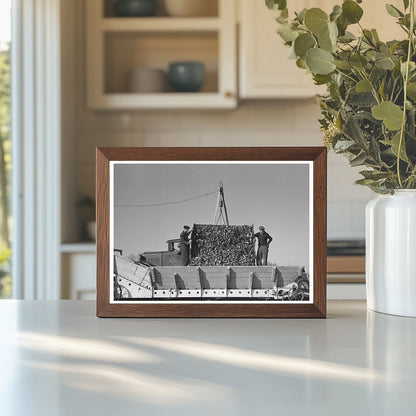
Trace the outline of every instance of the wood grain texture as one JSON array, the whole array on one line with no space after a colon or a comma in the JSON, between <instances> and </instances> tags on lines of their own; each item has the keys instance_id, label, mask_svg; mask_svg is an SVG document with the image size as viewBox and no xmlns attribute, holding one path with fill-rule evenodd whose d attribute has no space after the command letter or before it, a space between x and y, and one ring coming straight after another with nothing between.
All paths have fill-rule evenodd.
<instances>
[{"instance_id":1,"label":"wood grain texture","mask_svg":"<svg viewBox=\"0 0 416 416\"><path fill-rule=\"evenodd\" d=\"M339 274L337 273L346 274L365 274L365 256L328 256L327 263L328 261L327 270L327 274Z\"/></svg>"},{"instance_id":2,"label":"wood grain texture","mask_svg":"<svg viewBox=\"0 0 416 416\"><path fill-rule=\"evenodd\" d=\"M97 317L144 317L235 318L326 318L326 218L327 206L326 185L327 177L326 168L327 150L323 147L280 147L198 148L101 148L97 149ZM313 285L313 304L285 304L277 302L269 302L250 304L244 304L234 301L219 304L214 301L205 303L166 303L110 304L109 235L110 222L109 197L110 192L109 183L110 176L109 165L110 161L136 161L154 160L213 161L313 161L313 182L314 186L313 205L314 214L313 225L314 276Z\"/></svg>"}]
</instances>

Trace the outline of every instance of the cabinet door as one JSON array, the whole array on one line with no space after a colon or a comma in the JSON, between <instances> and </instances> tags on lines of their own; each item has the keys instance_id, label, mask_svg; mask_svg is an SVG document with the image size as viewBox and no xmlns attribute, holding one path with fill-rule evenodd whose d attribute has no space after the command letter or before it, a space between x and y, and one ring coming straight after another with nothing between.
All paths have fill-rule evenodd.
<instances>
[{"instance_id":1,"label":"cabinet door","mask_svg":"<svg viewBox=\"0 0 416 416\"><path fill-rule=\"evenodd\" d=\"M81 300L91 300L95 299L96 285L96 258L95 254L85 253L65 253L62 257L62 299Z\"/></svg>"},{"instance_id":2,"label":"cabinet door","mask_svg":"<svg viewBox=\"0 0 416 416\"><path fill-rule=\"evenodd\" d=\"M379 36L382 41L387 41L395 39L404 39L406 36L405 32L395 23L396 19L388 14L384 5L387 3L395 5L398 9L403 10L403 0L390 0L385 2L378 0L365 0L360 6L364 9L364 14L360 23L365 28L374 28L378 31ZM355 33L359 32L359 28L357 26L352 31Z\"/></svg>"},{"instance_id":3,"label":"cabinet door","mask_svg":"<svg viewBox=\"0 0 416 416\"><path fill-rule=\"evenodd\" d=\"M295 61L289 58L292 50L283 44L282 40L277 34L276 12L268 10L264 1L252 0L239 0L240 30L240 46L239 50L240 78L240 98L301 98L314 96L323 90L314 85L310 74L296 66ZM330 10L331 6L325 8L325 3L330 4L329 0L298 0L295 7L297 11L304 8L319 7Z\"/></svg>"},{"instance_id":4,"label":"cabinet door","mask_svg":"<svg viewBox=\"0 0 416 416\"><path fill-rule=\"evenodd\" d=\"M289 59L291 51L283 42L277 34L277 24L275 20L277 12L268 10L263 0L239 0L240 37L239 60L239 86L241 98L303 98L326 92L324 87L318 87L314 85L310 75L304 70L298 68L293 59ZM366 0L361 5L364 10L364 16L361 23L364 27L377 29L381 39L385 41L395 38L403 39L403 33L392 17L387 14L384 3L379 0ZM313 7L319 7L329 13L335 4L342 4L341 0L299 0L288 3L291 12ZM400 9L404 8L402 0L393 0L388 2L395 5ZM357 24L349 27L350 31L358 34L360 30Z\"/></svg>"}]
</instances>

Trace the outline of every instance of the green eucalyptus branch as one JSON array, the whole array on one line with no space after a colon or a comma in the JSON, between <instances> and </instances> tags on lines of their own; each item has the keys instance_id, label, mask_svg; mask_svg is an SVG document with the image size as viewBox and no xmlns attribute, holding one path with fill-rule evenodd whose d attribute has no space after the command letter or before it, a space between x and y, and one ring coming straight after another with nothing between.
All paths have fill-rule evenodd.
<instances>
[{"instance_id":1,"label":"green eucalyptus branch","mask_svg":"<svg viewBox=\"0 0 416 416\"><path fill-rule=\"evenodd\" d=\"M333 6L332 12L328 13L317 7L303 10L290 19L286 0L266 0L266 4L273 10L280 10L278 33L296 56L297 65L311 73L316 84L327 86L327 95L320 97L322 117L320 121L325 143L332 150L347 157L352 166L366 166L367 170L361 172L364 178L357 182L381 193L392 193L396 188L416 187L416 129L414 122L416 115L416 66L412 59L415 31L414 10L416 0L403 0L404 11L392 5L386 4L387 11L406 33L406 40L382 42L375 29L365 29L360 21L364 13L359 0L345 0ZM348 30L353 24L361 29L360 35L355 35Z\"/></svg>"},{"instance_id":2,"label":"green eucalyptus branch","mask_svg":"<svg viewBox=\"0 0 416 416\"><path fill-rule=\"evenodd\" d=\"M405 70L403 92L404 96L403 111L402 125L400 131L400 136L398 149L397 156L397 171L398 181L401 188L403 188L403 186L400 168L401 163L401 157L406 127L407 116L406 113L408 107L407 102L408 99L407 94L407 90L409 79L409 73L413 47L414 29L414 0L410 0L409 4L410 8L410 23L408 43L408 50Z\"/></svg>"}]
</instances>

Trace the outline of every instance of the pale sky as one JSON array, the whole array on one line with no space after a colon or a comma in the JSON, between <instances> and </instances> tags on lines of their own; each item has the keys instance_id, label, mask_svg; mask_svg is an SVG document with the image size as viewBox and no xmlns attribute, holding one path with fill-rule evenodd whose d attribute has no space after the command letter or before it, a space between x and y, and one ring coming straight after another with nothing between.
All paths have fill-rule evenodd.
<instances>
[{"instance_id":1,"label":"pale sky","mask_svg":"<svg viewBox=\"0 0 416 416\"><path fill-rule=\"evenodd\" d=\"M11 0L0 0L0 47L6 43L10 41L11 33L11 17L10 13L11 5Z\"/></svg>"},{"instance_id":2,"label":"pale sky","mask_svg":"<svg viewBox=\"0 0 416 416\"><path fill-rule=\"evenodd\" d=\"M224 182L225 198L231 225L254 225L256 233L260 225L265 226L266 230L274 239L270 246L269 261L281 266L292 265L309 267L309 166L305 164L294 165L282 164L155 164L116 164L114 170L114 205L155 204L180 200L211 192L218 189L220 180ZM178 238L184 224L212 224L217 200L217 193L209 196L178 204L149 207L115 207L114 224L114 247L122 249L125 255L141 253L145 251L163 251L167 249L166 239Z\"/></svg>"}]
</instances>

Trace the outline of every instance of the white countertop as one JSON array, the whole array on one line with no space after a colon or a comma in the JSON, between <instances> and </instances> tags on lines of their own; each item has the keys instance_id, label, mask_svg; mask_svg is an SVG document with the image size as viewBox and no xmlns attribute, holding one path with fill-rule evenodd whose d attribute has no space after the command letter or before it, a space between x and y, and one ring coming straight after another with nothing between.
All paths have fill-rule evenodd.
<instances>
[{"instance_id":1,"label":"white countertop","mask_svg":"<svg viewBox=\"0 0 416 416\"><path fill-rule=\"evenodd\" d=\"M99 319L95 317L95 303L86 301L0 301L0 415L60 416L151 415L296 415L416 415L416 319L395 317L367 311L364 301L329 301L327 320L201 319Z\"/></svg>"}]
</instances>

